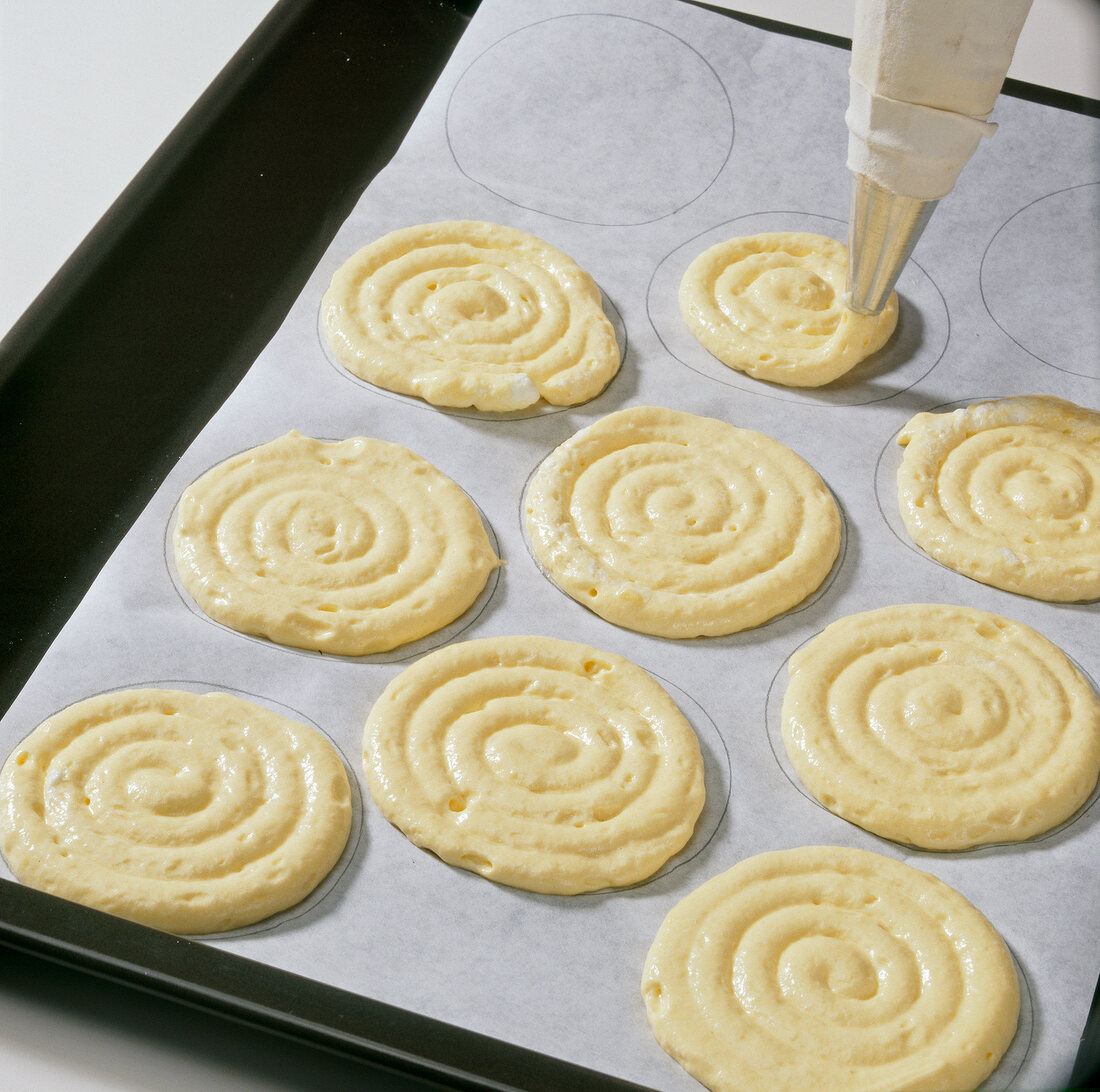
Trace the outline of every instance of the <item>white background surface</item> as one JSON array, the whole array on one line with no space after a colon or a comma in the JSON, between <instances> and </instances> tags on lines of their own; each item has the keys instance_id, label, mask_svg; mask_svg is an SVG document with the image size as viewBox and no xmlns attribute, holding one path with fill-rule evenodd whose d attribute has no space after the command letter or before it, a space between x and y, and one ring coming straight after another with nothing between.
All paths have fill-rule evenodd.
<instances>
[{"instance_id":1,"label":"white background surface","mask_svg":"<svg viewBox=\"0 0 1100 1092\"><path fill-rule=\"evenodd\" d=\"M0 0L0 332L10 327L267 12L270 0ZM306 1051L286 1052L272 1040L173 1006L158 1007L135 994L103 987L90 978L42 975L37 961L0 953L0 1089L287 1088L336 1087L355 1070ZM1010 76L1100 98L1100 6L1091 0L1037 0ZM784 21L799 22L848 37L852 0L747 0L735 6ZM26 976L38 973L44 980L31 986Z\"/></svg>"},{"instance_id":2,"label":"white background surface","mask_svg":"<svg viewBox=\"0 0 1100 1092\"><path fill-rule=\"evenodd\" d=\"M268 0L0 0L0 331L7 331L272 6ZM1100 4L1094 0L1035 0L1009 76L1100 99ZM854 0L718 0L718 5L850 37Z\"/></svg>"}]
</instances>

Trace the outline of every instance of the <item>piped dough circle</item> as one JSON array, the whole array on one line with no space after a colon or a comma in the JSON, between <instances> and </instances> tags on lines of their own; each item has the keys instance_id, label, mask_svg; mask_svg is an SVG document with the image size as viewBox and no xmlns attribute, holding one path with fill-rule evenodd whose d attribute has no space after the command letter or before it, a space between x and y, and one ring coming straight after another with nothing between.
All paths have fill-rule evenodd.
<instances>
[{"instance_id":1,"label":"piped dough circle","mask_svg":"<svg viewBox=\"0 0 1100 1092\"><path fill-rule=\"evenodd\" d=\"M800 1092L814 1088L853 1092L975 1088L993 1071L1015 1035L1020 1004L1017 974L1004 942L988 920L960 894L935 877L881 855L854 849L815 846L766 853L746 859L689 894L666 917L647 956L641 990L650 1023L660 1045L694 1077L716 1092Z\"/></svg>"},{"instance_id":2,"label":"piped dough circle","mask_svg":"<svg viewBox=\"0 0 1100 1092\"><path fill-rule=\"evenodd\" d=\"M550 894L572 894L635 883L649 877L688 842L704 802L703 764L697 736L670 697L651 676L625 658L584 645L546 637L503 637L459 643L431 653L395 677L373 706L364 730L364 768L371 793L385 817L417 845L427 848L449 863L509 886Z\"/></svg>"},{"instance_id":3,"label":"piped dough circle","mask_svg":"<svg viewBox=\"0 0 1100 1092\"><path fill-rule=\"evenodd\" d=\"M756 378L792 387L816 387L835 380L886 344L897 324L898 302L894 292L879 316L862 316L845 306L848 248L830 237L802 232L774 232L726 240L707 249L690 263L681 280L679 300L683 320L702 345L725 365Z\"/></svg>"},{"instance_id":4,"label":"piped dough circle","mask_svg":"<svg viewBox=\"0 0 1100 1092\"><path fill-rule=\"evenodd\" d=\"M553 451L534 474L525 496L526 527L531 550L546 574L570 596L610 622L641 632L674 638L723 635L756 626L800 603L823 582L839 553L841 521L836 503L816 472L789 448L765 435L717 420L659 407L638 407L615 412L582 430Z\"/></svg>"},{"instance_id":5,"label":"piped dough circle","mask_svg":"<svg viewBox=\"0 0 1100 1092\"><path fill-rule=\"evenodd\" d=\"M177 934L200 934L240 928L299 903L324 879L343 851L350 830L352 807L345 767L334 747L315 730L232 695L142 688L103 694L78 702L45 721L13 751L0 773L3 814L2 850L13 873L26 884L94 908Z\"/></svg>"},{"instance_id":6,"label":"piped dough circle","mask_svg":"<svg viewBox=\"0 0 1100 1092\"><path fill-rule=\"evenodd\" d=\"M176 566L181 582L203 611L217 621L240 632L260 635L287 646L354 656L389 650L437 631L461 615L475 601L498 563L475 505L456 484L421 457L400 445L362 436L330 444L294 432L244 452L211 469L185 491L180 501L173 541Z\"/></svg>"},{"instance_id":7,"label":"piped dough circle","mask_svg":"<svg viewBox=\"0 0 1100 1092\"><path fill-rule=\"evenodd\" d=\"M852 615L833 623L791 657L782 713L782 733L787 754L804 786L834 813L883 837L933 850L953 850L983 844L1024 840L1053 828L1073 815L1090 796L1100 772L1100 700L1082 675L1055 645L1025 624L962 606L908 603Z\"/></svg>"},{"instance_id":8,"label":"piped dough circle","mask_svg":"<svg viewBox=\"0 0 1100 1092\"><path fill-rule=\"evenodd\" d=\"M576 262L547 242L519 230L488 222L450 221L415 226L391 232L360 250L338 269L322 301L322 327L331 350L341 365L363 380L387 390L418 397L440 407L472 407L487 411L516 411L543 401L558 406L578 404L597 396L621 365L618 345L595 282Z\"/></svg>"},{"instance_id":9,"label":"piped dough circle","mask_svg":"<svg viewBox=\"0 0 1100 1092\"><path fill-rule=\"evenodd\" d=\"M1037 395L1012 397L974 404L948 413L919 413L904 426L896 441L905 449L897 480L900 515L912 542L943 565L983 583L1041 600L1070 602L1100 598L1100 413L1054 397Z\"/></svg>"}]
</instances>

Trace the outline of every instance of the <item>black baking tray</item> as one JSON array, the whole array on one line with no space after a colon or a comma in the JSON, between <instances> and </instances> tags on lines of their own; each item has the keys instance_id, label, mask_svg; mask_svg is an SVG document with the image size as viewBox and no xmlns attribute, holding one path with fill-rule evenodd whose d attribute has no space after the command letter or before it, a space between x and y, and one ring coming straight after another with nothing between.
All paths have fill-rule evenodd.
<instances>
[{"instance_id":1,"label":"black baking tray","mask_svg":"<svg viewBox=\"0 0 1100 1092\"><path fill-rule=\"evenodd\" d=\"M0 712L6 710L107 559L166 475L275 333L314 267L367 184L394 154L478 4L475 0L281 0L0 344L0 561L4 592L0 620ZM0 942L47 968L46 959L336 1052L396 1075L404 1087L575 1090L638 1087L564 1062L0 880ZM1009 81L1006 92L1097 116L1096 102ZM1096 1002L1073 1076L1076 1086L1088 1087L1099 1057ZM747 22L844 47L847 41L755 18Z\"/></svg>"}]
</instances>

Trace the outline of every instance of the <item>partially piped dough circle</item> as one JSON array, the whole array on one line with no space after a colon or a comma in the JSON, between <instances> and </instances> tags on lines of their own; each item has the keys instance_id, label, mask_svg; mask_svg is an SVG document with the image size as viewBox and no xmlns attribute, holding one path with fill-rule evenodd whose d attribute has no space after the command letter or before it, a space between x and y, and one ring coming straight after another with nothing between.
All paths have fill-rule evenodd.
<instances>
[{"instance_id":1,"label":"partially piped dough circle","mask_svg":"<svg viewBox=\"0 0 1100 1092\"><path fill-rule=\"evenodd\" d=\"M584 645L546 637L503 637L460 643L431 653L394 678L372 708L364 730L364 767L371 794L386 818L416 844L431 850L449 863L510 886L551 894L571 894L634 883L649 877L688 842L704 802L703 764L697 737L670 697L652 677L625 658Z\"/></svg>"},{"instance_id":2,"label":"partially piped dough circle","mask_svg":"<svg viewBox=\"0 0 1100 1092\"><path fill-rule=\"evenodd\" d=\"M206 933L242 927L297 904L320 883L340 857L349 835L352 812L349 784L337 750L315 730L229 694L142 689L102 694L76 703L44 722L13 751L0 773L3 814L2 850L13 873L24 883L74 901L180 935Z\"/></svg>"},{"instance_id":3,"label":"partially piped dough circle","mask_svg":"<svg viewBox=\"0 0 1100 1092\"><path fill-rule=\"evenodd\" d=\"M959 606L909 603L852 615L833 623L792 656L782 715L784 745L800 780L829 810L879 835L932 850L952 850L980 844L1024 840L1050 829L1073 815L1093 791L1100 770L1100 699L1061 650L1030 627L996 615Z\"/></svg>"},{"instance_id":4,"label":"partially piped dough circle","mask_svg":"<svg viewBox=\"0 0 1100 1092\"><path fill-rule=\"evenodd\" d=\"M659 1044L685 1069L714 1092L803 1092L807 1089L853 1092L973 1089L993 1071L1012 1040L1018 1022L1019 988L1012 959L996 930L974 906L939 879L884 856L855 849L816 846L765 853L747 859L688 894L666 917L648 954L641 986L648 1017Z\"/></svg>"},{"instance_id":5,"label":"partially piped dough circle","mask_svg":"<svg viewBox=\"0 0 1100 1092\"><path fill-rule=\"evenodd\" d=\"M532 478L526 496L526 526L533 555L550 578L572 597L609 621L637 631L673 638L723 635L758 625L798 604L822 583L839 554L841 520L834 500L816 472L789 448L768 436L714 419L657 407L638 407L615 412L572 436L545 460Z\"/></svg>"},{"instance_id":6,"label":"partially piped dough circle","mask_svg":"<svg viewBox=\"0 0 1100 1092\"><path fill-rule=\"evenodd\" d=\"M345 369L380 388L420 397L435 405L495 411L519 411L543 400L552 405L574 405L594 398L615 375L620 365L618 345L595 282L574 260L541 239L518 230L489 222L447 221L393 231L360 250L337 271L322 301L322 326L333 353Z\"/></svg>"},{"instance_id":7,"label":"partially piped dough circle","mask_svg":"<svg viewBox=\"0 0 1100 1092\"><path fill-rule=\"evenodd\" d=\"M983 583L1042 600L1072 602L1100 597L1100 413L1051 396L1019 396L978 403L947 413L919 413L906 424L896 441L906 449L897 478L900 513L908 534L920 548L947 567Z\"/></svg>"},{"instance_id":8,"label":"partially piped dough circle","mask_svg":"<svg viewBox=\"0 0 1100 1092\"><path fill-rule=\"evenodd\" d=\"M809 233L779 232L730 239L708 248L693 261L683 275L679 295L680 311L689 329L708 351L728 366L756 378L793 387L817 387L840 377L884 345L896 328L898 312L897 295L892 292L881 314L869 317L852 311L845 303L848 254L846 246L828 237Z\"/></svg>"},{"instance_id":9,"label":"partially piped dough circle","mask_svg":"<svg viewBox=\"0 0 1100 1092\"><path fill-rule=\"evenodd\" d=\"M264 636L284 645L346 655L360 655L389 650L437 631L461 615L477 598L498 563L475 505L458 485L418 455L397 444L363 436L329 444L294 432L221 462L188 488L181 498L174 536L175 566L186 589L209 616L237 631Z\"/></svg>"}]
</instances>

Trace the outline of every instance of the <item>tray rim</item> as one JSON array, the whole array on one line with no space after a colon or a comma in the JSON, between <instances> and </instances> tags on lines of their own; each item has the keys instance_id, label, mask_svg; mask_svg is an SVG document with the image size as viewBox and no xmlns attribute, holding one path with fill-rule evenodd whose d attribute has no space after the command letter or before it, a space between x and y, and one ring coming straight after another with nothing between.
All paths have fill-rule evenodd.
<instances>
[{"instance_id":1,"label":"tray rim","mask_svg":"<svg viewBox=\"0 0 1100 1092\"><path fill-rule=\"evenodd\" d=\"M391 1071L460 1088L509 1089L632 1089L640 1086L313 980L196 941L164 934L0 878L0 944L359 1059ZM203 138L242 98L256 94L263 64L281 49L293 48L295 38L326 9L347 11L350 4L328 0L280 0L0 342L0 391L32 364L37 348L79 303L82 294L103 275L105 259L140 236L151 209L193 165ZM360 174L317 215L320 221L311 251L278 299L281 313L265 314L219 380L216 391L187 420L183 447L198 434L280 324L309 273L363 189L392 155L458 40L460 29L443 55L425 56L421 99L394 118ZM84 565L13 670L6 671L0 689L0 712L6 711L95 576L167 472L156 465L144 476L126 519L118 520L100 537L91 564ZM1100 100L1008 79L1002 94L1098 118ZM681 0L762 29L850 50L849 39L692 0ZM1077 1083L1094 1071L1100 1036L1100 984L1099 980L1071 1079ZM445 10L454 27L465 26L479 0L405 0L404 9ZM294 1011L264 1001L296 991ZM356 5L373 18L387 0Z\"/></svg>"}]
</instances>

